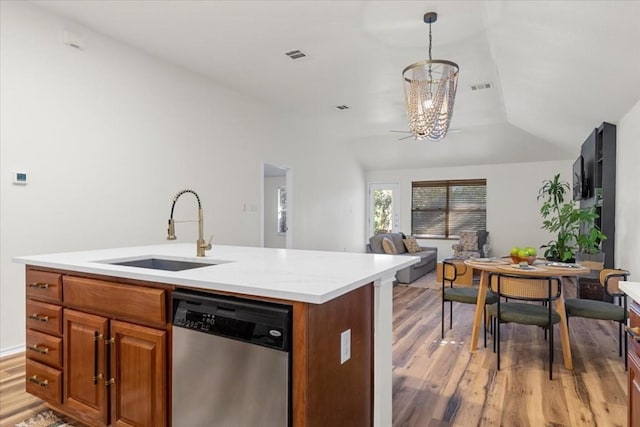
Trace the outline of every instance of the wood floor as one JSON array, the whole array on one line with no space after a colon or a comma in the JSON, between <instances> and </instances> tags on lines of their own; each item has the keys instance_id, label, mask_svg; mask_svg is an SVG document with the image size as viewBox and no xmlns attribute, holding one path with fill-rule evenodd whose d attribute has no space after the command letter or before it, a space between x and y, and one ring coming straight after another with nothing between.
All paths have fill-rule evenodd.
<instances>
[{"instance_id":1,"label":"wood floor","mask_svg":"<svg viewBox=\"0 0 640 427\"><path fill-rule=\"evenodd\" d=\"M489 338L487 347L470 354L468 347L474 306L454 303L454 328L446 333L444 342L440 338L440 303L437 286L432 283L423 288L398 285L394 289L393 426L426 426L533 426L626 426L626 376L623 359L617 354L617 328L613 323L581 319L570 319L574 371L568 371L563 367L559 337L555 336L554 380L548 380L547 346L540 328L517 325L503 325L501 371L496 371L496 361ZM24 354L0 360L0 426L11 426L45 409L39 400L24 392ZM564 289L569 294L576 289Z\"/></svg>"},{"instance_id":2,"label":"wood floor","mask_svg":"<svg viewBox=\"0 0 640 427\"><path fill-rule=\"evenodd\" d=\"M24 353L4 358L0 361L0 426L3 427L13 426L17 423L27 419L47 408L43 405L41 400L25 392L25 362Z\"/></svg>"},{"instance_id":3,"label":"wood floor","mask_svg":"<svg viewBox=\"0 0 640 427\"><path fill-rule=\"evenodd\" d=\"M437 289L396 286L394 290L393 426L601 426L627 426L626 375L623 358L618 356L618 327L612 322L574 318L570 319L570 329L574 371L564 369L558 332L554 337L553 381L548 380L548 345L540 328L522 325L501 325L501 371L496 371L496 360L490 337L485 350L480 336L478 352L472 353L468 350L474 305L454 304L453 330L445 329L445 340L440 337L440 301ZM575 295L575 286L562 290L569 296Z\"/></svg>"}]
</instances>

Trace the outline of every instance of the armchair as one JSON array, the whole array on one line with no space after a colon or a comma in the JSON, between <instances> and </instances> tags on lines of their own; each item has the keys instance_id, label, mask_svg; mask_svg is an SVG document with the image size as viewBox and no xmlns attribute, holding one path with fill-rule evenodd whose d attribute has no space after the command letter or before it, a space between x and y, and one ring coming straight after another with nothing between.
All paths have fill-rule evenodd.
<instances>
[{"instance_id":1,"label":"armchair","mask_svg":"<svg viewBox=\"0 0 640 427\"><path fill-rule=\"evenodd\" d=\"M454 251L453 258L468 259L472 257L481 258L491 256L491 246L487 243L489 231L484 230L480 230L478 231L463 231L459 233L460 239L458 243L451 245Z\"/></svg>"}]
</instances>

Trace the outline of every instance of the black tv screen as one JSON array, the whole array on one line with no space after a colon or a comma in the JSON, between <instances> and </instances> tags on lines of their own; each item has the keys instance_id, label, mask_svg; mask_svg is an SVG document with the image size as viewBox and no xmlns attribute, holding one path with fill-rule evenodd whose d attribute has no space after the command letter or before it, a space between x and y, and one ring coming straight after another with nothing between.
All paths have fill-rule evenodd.
<instances>
[{"instance_id":1,"label":"black tv screen","mask_svg":"<svg viewBox=\"0 0 640 427\"><path fill-rule=\"evenodd\" d=\"M583 172L584 168L583 161L583 157L579 156L573 164L573 200L582 200L584 193L584 184L583 180L584 174Z\"/></svg>"}]
</instances>

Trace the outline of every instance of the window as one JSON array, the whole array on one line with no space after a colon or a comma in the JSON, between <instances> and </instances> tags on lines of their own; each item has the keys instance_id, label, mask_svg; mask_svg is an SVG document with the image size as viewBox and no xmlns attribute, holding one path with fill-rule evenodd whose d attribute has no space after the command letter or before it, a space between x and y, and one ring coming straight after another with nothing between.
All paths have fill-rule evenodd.
<instances>
[{"instance_id":1,"label":"window","mask_svg":"<svg viewBox=\"0 0 640 427\"><path fill-rule=\"evenodd\" d=\"M486 230L486 179L473 180L428 181L412 182L412 235L425 238L457 238L460 231Z\"/></svg>"},{"instance_id":2,"label":"window","mask_svg":"<svg viewBox=\"0 0 640 427\"><path fill-rule=\"evenodd\" d=\"M399 214L399 197L398 183L369 183L369 209L368 213L369 229L369 236L375 235L381 233L398 232Z\"/></svg>"},{"instance_id":3,"label":"window","mask_svg":"<svg viewBox=\"0 0 640 427\"><path fill-rule=\"evenodd\" d=\"M287 233L287 222L286 218L287 204L286 190L285 187L278 187L277 193L278 201L278 214L277 216L278 226L277 233Z\"/></svg>"}]
</instances>

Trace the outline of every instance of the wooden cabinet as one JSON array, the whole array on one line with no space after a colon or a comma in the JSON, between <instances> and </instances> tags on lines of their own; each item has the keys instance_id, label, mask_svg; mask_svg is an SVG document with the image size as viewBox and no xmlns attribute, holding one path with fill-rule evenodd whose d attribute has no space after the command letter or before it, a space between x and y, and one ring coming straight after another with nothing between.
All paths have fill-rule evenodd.
<instances>
[{"instance_id":1,"label":"wooden cabinet","mask_svg":"<svg viewBox=\"0 0 640 427\"><path fill-rule=\"evenodd\" d=\"M629 352L628 357L628 427L640 427L640 414L637 413L640 409L640 360L637 354L633 352Z\"/></svg>"},{"instance_id":2,"label":"wooden cabinet","mask_svg":"<svg viewBox=\"0 0 640 427\"><path fill-rule=\"evenodd\" d=\"M167 389L166 380L168 372L167 367L167 345L166 332L155 329L124 322L112 321L110 327L111 353L110 380L114 382L111 385L111 416L112 424L118 426L163 426L167 424Z\"/></svg>"},{"instance_id":3,"label":"wooden cabinet","mask_svg":"<svg viewBox=\"0 0 640 427\"><path fill-rule=\"evenodd\" d=\"M48 402L60 405L62 396L62 337L62 279L60 274L31 269L27 269L26 276L26 391Z\"/></svg>"},{"instance_id":4,"label":"wooden cabinet","mask_svg":"<svg viewBox=\"0 0 640 427\"><path fill-rule=\"evenodd\" d=\"M27 391L46 401L54 408L92 426L168 426L168 342L167 304L170 289L108 281L37 270L27 266Z\"/></svg>"},{"instance_id":5,"label":"wooden cabinet","mask_svg":"<svg viewBox=\"0 0 640 427\"><path fill-rule=\"evenodd\" d=\"M104 339L108 332L108 319L98 316L72 310L64 309L64 396L63 403L66 409L82 415L82 421L105 426L108 422L108 414L107 387L105 383L105 362Z\"/></svg>"},{"instance_id":6,"label":"wooden cabinet","mask_svg":"<svg viewBox=\"0 0 640 427\"><path fill-rule=\"evenodd\" d=\"M54 409L91 426L114 426L159 427L171 425L171 330L169 304L171 286L162 284L64 271L56 272L27 265L27 391L44 400ZM291 385L292 426L309 427L330 425L373 426L374 403L373 384L374 360L373 356L374 288L370 283L322 304L315 304L258 297L252 298L293 305ZM342 334L348 329L350 333L351 358L342 364L340 359Z\"/></svg>"},{"instance_id":7,"label":"wooden cabinet","mask_svg":"<svg viewBox=\"0 0 640 427\"><path fill-rule=\"evenodd\" d=\"M630 343L627 354L628 360L628 427L640 427L640 344L632 335L629 339ZM640 327L640 306L637 302L633 302L630 306L629 315L629 326L632 328Z\"/></svg>"}]
</instances>

